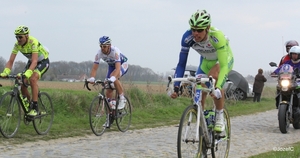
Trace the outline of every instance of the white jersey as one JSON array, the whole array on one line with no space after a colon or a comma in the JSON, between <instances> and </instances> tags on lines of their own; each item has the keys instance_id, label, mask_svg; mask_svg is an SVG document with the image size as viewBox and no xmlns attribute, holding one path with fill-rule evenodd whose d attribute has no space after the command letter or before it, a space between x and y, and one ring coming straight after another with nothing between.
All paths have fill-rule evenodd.
<instances>
[{"instance_id":1,"label":"white jersey","mask_svg":"<svg viewBox=\"0 0 300 158\"><path fill-rule=\"evenodd\" d=\"M128 60L126 56L122 54L122 52L116 47L112 45L111 46L110 53L107 55L103 53L102 53L101 49L97 51L97 54L96 54L94 63L99 64L101 59L106 62L109 66L113 66L114 67L116 62L121 62L121 65Z\"/></svg>"}]
</instances>

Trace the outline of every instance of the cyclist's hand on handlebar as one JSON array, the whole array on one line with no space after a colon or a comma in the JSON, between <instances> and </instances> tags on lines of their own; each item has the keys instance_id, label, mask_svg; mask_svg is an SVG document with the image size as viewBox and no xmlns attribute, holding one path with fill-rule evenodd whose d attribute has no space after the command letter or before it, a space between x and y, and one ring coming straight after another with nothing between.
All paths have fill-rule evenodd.
<instances>
[{"instance_id":1,"label":"cyclist's hand on handlebar","mask_svg":"<svg viewBox=\"0 0 300 158\"><path fill-rule=\"evenodd\" d=\"M171 98L176 99L178 96L179 88L178 87L174 87L174 91L170 96Z\"/></svg>"},{"instance_id":2,"label":"cyclist's hand on handlebar","mask_svg":"<svg viewBox=\"0 0 300 158\"><path fill-rule=\"evenodd\" d=\"M5 68L1 74L0 72L0 77L6 78L4 77L6 77L10 74L11 70L9 68Z\"/></svg>"},{"instance_id":3,"label":"cyclist's hand on handlebar","mask_svg":"<svg viewBox=\"0 0 300 158\"><path fill-rule=\"evenodd\" d=\"M90 78L86 80L90 83L94 83L95 82L95 78L93 77Z\"/></svg>"},{"instance_id":4,"label":"cyclist's hand on handlebar","mask_svg":"<svg viewBox=\"0 0 300 158\"><path fill-rule=\"evenodd\" d=\"M213 98L218 99L220 99L222 96L221 90L218 88L217 88L213 91L214 92L210 94Z\"/></svg>"}]
</instances>

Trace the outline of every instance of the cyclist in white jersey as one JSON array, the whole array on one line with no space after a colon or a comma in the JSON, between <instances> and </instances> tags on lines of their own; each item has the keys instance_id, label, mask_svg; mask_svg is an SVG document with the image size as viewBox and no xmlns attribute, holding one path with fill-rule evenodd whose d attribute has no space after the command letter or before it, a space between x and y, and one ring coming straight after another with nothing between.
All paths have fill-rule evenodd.
<instances>
[{"instance_id":1,"label":"cyclist in white jersey","mask_svg":"<svg viewBox=\"0 0 300 158\"><path fill-rule=\"evenodd\" d=\"M123 75L127 73L128 68L127 57L116 47L111 45L111 39L107 36L103 36L99 38L99 44L101 49L97 52L91 72L90 76L92 76L87 80L92 83L95 81L96 72L99 66L100 61L101 59L107 63L109 65L107 74L106 78L108 79L108 82L114 83L114 85L117 90L119 94L120 99L119 102L118 109L122 109L124 108L126 99L124 97L123 88L120 81L119 80ZM106 94L107 98L112 98L113 91L108 89L107 88Z\"/></svg>"}]
</instances>

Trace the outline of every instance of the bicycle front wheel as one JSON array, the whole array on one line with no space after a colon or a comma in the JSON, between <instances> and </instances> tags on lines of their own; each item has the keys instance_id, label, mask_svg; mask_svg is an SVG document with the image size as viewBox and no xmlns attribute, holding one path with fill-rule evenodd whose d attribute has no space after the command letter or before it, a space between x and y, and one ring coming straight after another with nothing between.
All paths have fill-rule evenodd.
<instances>
[{"instance_id":1,"label":"bicycle front wheel","mask_svg":"<svg viewBox=\"0 0 300 158\"><path fill-rule=\"evenodd\" d=\"M90 106L89 113L89 120L90 126L93 132L96 136L101 136L104 132L106 129L106 122L108 115L108 108L105 106L106 104L103 98L96 96L93 100Z\"/></svg>"},{"instance_id":2,"label":"bicycle front wheel","mask_svg":"<svg viewBox=\"0 0 300 158\"><path fill-rule=\"evenodd\" d=\"M187 157L198 157L199 150L200 146L199 141L200 137L200 133L197 141L196 137L196 133L198 129L199 131L199 127L197 127L197 110L196 106L192 105L189 105L185 110L182 115L179 126L178 130L177 143L177 150L178 158Z\"/></svg>"},{"instance_id":3,"label":"bicycle front wheel","mask_svg":"<svg viewBox=\"0 0 300 158\"><path fill-rule=\"evenodd\" d=\"M54 111L52 101L49 95L45 92L40 92L38 96L38 115L34 117L33 124L35 130L38 134L43 135L48 133L52 125L54 117Z\"/></svg>"},{"instance_id":4,"label":"bicycle front wheel","mask_svg":"<svg viewBox=\"0 0 300 158\"><path fill-rule=\"evenodd\" d=\"M230 146L230 145L231 127L229 114L227 110L224 107L223 111L224 121L225 129L222 133L218 133L214 132L213 139L213 144L215 144L211 151L212 153L212 157L215 158L227 158L229 154Z\"/></svg>"},{"instance_id":5,"label":"bicycle front wheel","mask_svg":"<svg viewBox=\"0 0 300 158\"><path fill-rule=\"evenodd\" d=\"M10 138L14 136L17 132L19 128L21 119L21 113L20 104L17 100L16 96L12 93L14 92L7 92L1 97L0 106L0 130L3 136L7 138Z\"/></svg>"},{"instance_id":6,"label":"bicycle front wheel","mask_svg":"<svg viewBox=\"0 0 300 158\"><path fill-rule=\"evenodd\" d=\"M125 96L124 96L126 100L125 105L126 106L122 109L118 110L115 111L117 112L116 115L116 123L119 130L123 132L127 131L129 129L131 122L131 117L132 109L129 99Z\"/></svg>"}]
</instances>

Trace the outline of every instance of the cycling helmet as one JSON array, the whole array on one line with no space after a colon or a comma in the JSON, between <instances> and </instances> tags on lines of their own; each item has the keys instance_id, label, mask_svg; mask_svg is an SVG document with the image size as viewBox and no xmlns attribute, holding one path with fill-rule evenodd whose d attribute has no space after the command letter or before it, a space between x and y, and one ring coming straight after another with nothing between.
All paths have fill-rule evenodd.
<instances>
[{"instance_id":1,"label":"cycling helmet","mask_svg":"<svg viewBox=\"0 0 300 158\"><path fill-rule=\"evenodd\" d=\"M300 59L300 46L294 46L290 48L289 53L290 58L292 59L292 54L291 56L292 53L297 54L298 54L298 59L296 60Z\"/></svg>"},{"instance_id":2,"label":"cycling helmet","mask_svg":"<svg viewBox=\"0 0 300 158\"><path fill-rule=\"evenodd\" d=\"M99 44L104 45L110 45L111 43L111 39L107 36L103 36L99 38Z\"/></svg>"},{"instance_id":3,"label":"cycling helmet","mask_svg":"<svg viewBox=\"0 0 300 158\"><path fill-rule=\"evenodd\" d=\"M14 32L16 35L19 34L29 34L29 28L27 26L21 25L17 27Z\"/></svg>"},{"instance_id":4,"label":"cycling helmet","mask_svg":"<svg viewBox=\"0 0 300 158\"><path fill-rule=\"evenodd\" d=\"M204 29L208 27L211 23L211 21L210 14L205 10L200 10L202 11L197 10L197 12L192 15L189 21L190 27L194 29Z\"/></svg>"},{"instance_id":5,"label":"cycling helmet","mask_svg":"<svg viewBox=\"0 0 300 158\"><path fill-rule=\"evenodd\" d=\"M286 51L288 53L290 52L288 51L292 48L291 47L295 46L299 46L298 42L295 40L290 40L285 43Z\"/></svg>"}]
</instances>

